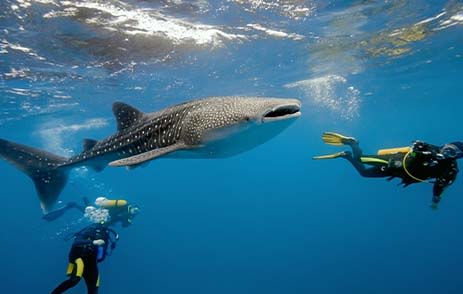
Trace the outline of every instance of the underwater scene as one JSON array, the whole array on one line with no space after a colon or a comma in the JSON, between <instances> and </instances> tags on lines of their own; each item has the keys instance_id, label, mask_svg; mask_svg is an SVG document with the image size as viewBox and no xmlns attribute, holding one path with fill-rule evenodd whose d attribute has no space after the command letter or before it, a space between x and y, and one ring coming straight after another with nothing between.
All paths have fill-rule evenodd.
<instances>
[{"instance_id":1,"label":"underwater scene","mask_svg":"<svg viewBox=\"0 0 463 294\"><path fill-rule=\"evenodd\" d=\"M388 1L206 0L0 0L0 182L2 190L0 293L181 293L220 294L379 293L463 293L463 220L463 180L457 170L463 156L463 1L392 0Z\"/></svg>"}]
</instances>

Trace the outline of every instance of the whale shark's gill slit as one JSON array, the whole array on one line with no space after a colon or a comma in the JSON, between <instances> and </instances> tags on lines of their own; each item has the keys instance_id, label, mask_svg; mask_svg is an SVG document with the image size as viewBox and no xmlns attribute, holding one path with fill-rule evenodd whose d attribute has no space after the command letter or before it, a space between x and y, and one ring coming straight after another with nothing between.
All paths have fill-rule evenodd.
<instances>
[{"instance_id":1,"label":"whale shark's gill slit","mask_svg":"<svg viewBox=\"0 0 463 294\"><path fill-rule=\"evenodd\" d=\"M298 113L300 111L300 107L296 105L289 105L285 106L282 106L274 109L270 111L263 116L266 118L274 118L281 117Z\"/></svg>"}]
</instances>

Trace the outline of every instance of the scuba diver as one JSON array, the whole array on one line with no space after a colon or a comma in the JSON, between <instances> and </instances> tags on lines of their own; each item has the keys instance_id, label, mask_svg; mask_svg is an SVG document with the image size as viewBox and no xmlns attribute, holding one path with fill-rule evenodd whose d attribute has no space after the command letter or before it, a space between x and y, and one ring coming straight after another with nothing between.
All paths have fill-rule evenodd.
<instances>
[{"instance_id":1,"label":"scuba diver","mask_svg":"<svg viewBox=\"0 0 463 294\"><path fill-rule=\"evenodd\" d=\"M66 273L69 278L63 282L56 288L52 292L52 294L59 294L77 285L83 276L87 287L88 294L97 294L100 280L98 269L98 263L102 262L114 249L119 238L118 234L113 230L109 228L106 224L97 223L91 225L72 235L74 239L69 255L69 262Z\"/></svg>"},{"instance_id":2,"label":"scuba diver","mask_svg":"<svg viewBox=\"0 0 463 294\"><path fill-rule=\"evenodd\" d=\"M69 210L74 208L82 212L84 216L94 223L103 220L108 225L114 225L119 222L121 223L122 227L128 227L132 222L134 217L139 213L140 209L137 205L130 205L127 201L122 199L118 200L110 200L104 197L98 197L95 201L95 206L91 206L87 198L83 197L84 206L78 204L74 202L69 202L64 206L48 213L43 216L43 219L47 221L54 221L63 215Z\"/></svg>"},{"instance_id":3,"label":"scuba diver","mask_svg":"<svg viewBox=\"0 0 463 294\"><path fill-rule=\"evenodd\" d=\"M81 213L85 213L85 208L90 205L88 198L84 197L83 196L83 201L84 205L79 205L78 203L74 202L70 202L68 203L64 206L49 212L43 215L42 219L43 219L49 222L53 221L61 217L64 213L73 208L80 211Z\"/></svg>"},{"instance_id":4,"label":"scuba diver","mask_svg":"<svg viewBox=\"0 0 463 294\"><path fill-rule=\"evenodd\" d=\"M431 208L436 209L445 188L452 184L456 179L458 172L457 159L463 158L463 142L454 142L439 146L433 145L420 141L414 141L410 147L404 147L378 150L377 155L363 155L362 151L359 146L359 142L354 138L331 132L325 132L321 138L326 144L338 146L347 145L352 148L352 152L348 151L344 151L333 154L313 157L314 160L330 159L337 158L343 158L349 161L359 173L362 177L371 177L375 178L388 177L389 181L396 177L402 179L402 183L404 187L414 183L423 182L433 183L433 194Z\"/></svg>"},{"instance_id":5,"label":"scuba diver","mask_svg":"<svg viewBox=\"0 0 463 294\"><path fill-rule=\"evenodd\" d=\"M108 217L106 221L106 225L114 225L119 222L121 223L122 227L128 227L132 222L135 216L139 213L140 209L137 205L130 205L127 201L122 199L118 200L111 200L104 197L99 197L95 200L95 204L100 209L90 206L86 208L86 214L88 215L92 213L92 211L107 210L108 214Z\"/></svg>"}]
</instances>

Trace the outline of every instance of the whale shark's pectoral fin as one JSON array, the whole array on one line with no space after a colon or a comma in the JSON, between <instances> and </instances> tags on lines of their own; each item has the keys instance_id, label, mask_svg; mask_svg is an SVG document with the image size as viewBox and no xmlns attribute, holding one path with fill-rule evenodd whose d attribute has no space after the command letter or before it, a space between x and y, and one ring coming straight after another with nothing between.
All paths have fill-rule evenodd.
<instances>
[{"instance_id":1,"label":"whale shark's pectoral fin","mask_svg":"<svg viewBox=\"0 0 463 294\"><path fill-rule=\"evenodd\" d=\"M143 168L148 166L149 165L149 161L147 162L143 162L139 164L127 166L126 167L127 170L132 170L136 168L141 167Z\"/></svg>"},{"instance_id":2,"label":"whale shark's pectoral fin","mask_svg":"<svg viewBox=\"0 0 463 294\"><path fill-rule=\"evenodd\" d=\"M188 149L189 147L182 143L172 145L165 147L156 149L146 152L133 156L113 161L108 164L113 167L126 166L136 166L146 162L170 153L183 149Z\"/></svg>"}]
</instances>

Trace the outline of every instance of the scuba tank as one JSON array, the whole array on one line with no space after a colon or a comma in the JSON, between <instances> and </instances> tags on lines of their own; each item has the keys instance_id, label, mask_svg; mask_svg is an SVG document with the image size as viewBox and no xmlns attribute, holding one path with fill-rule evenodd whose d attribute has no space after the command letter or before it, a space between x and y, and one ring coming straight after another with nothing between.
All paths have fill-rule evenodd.
<instances>
[{"instance_id":1,"label":"scuba tank","mask_svg":"<svg viewBox=\"0 0 463 294\"><path fill-rule=\"evenodd\" d=\"M65 238L66 242L71 239L80 240L85 239L83 240L93 241L85 245L77 245L78 247L82 247L95 253L97 257L97 261L100 262L104 260L106 256L109 256L116 247L116 244L120 236L112 229L108 227L101 224L94 224L82 229L82 230L71 235ZM95 246L92 242L99 239L103 240L106 244L99 246Z\"/></svg>"}]
</instances>

